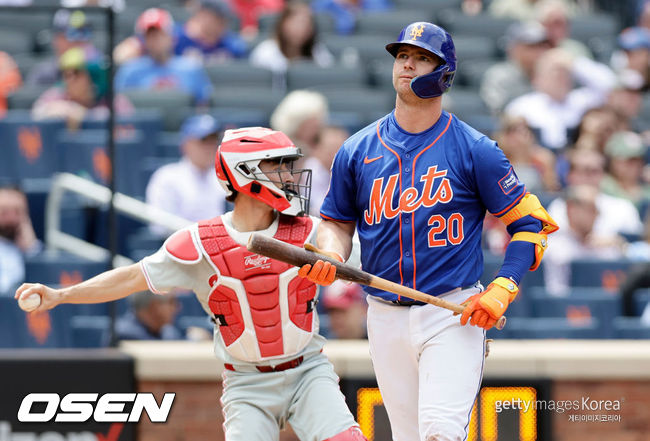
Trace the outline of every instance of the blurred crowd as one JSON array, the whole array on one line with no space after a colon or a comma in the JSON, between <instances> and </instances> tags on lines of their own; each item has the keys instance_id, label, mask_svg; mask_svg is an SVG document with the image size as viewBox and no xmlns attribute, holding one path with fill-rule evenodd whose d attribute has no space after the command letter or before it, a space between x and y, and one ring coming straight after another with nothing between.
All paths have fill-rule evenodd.
<instances>
[{"instance_id":1,"label":"blurred crowd","mask_svg":"<svg viewBox=\"0 0 650 441\"><path fill-rule=\"evenodd\" d=\"M650 153L650 0L636 0L632 10L616 9L616 2L569 0L431 0L449 9L442 16L452 23L487 17L508 24L494 37L495 55L473 63L465 62L462 39L471 36L449 31L457 39L459 64L457 83L442 103L461 118L478 116L471 111L484 107L480 127L500 145L529 191L538 195L561 229L553 236L544 260L544 282L549 294L570 296L571 261L587 258L608 261L627 259L641 265L624 287L626 302L635 290L650 284ZM217 84L207 72L217 66L233 65L268 70L273 79L269 95L280 92L282 97L268 116L268 125L287 134L304 152L303 166L313 170L310 212L317 217L328 187L330 165L340 145L358 126L346 123L346 112L332 112L329 89L350 90L343 84L295 90L287 87L291 69L306 63L316 68L367 70L371 86L392 94L391 82L382 83L380 71L365 63L364 51L341 50L340 38L362 37L367 17L417 16L423 3L412 0L189 0L130 10L128 5L118 16L133 18L129 35L121 35L115 48L114 112L125 117L138 112L134 92L180 91L190 96L192 112L178 129L178 159L153 172L146 189L146 202L194 221L219 215L230 207L214 176L213 159L220 137L227 126L211 110L220 97L214 90L229 84ZM88 12L63 8L52 16L51 32L37 63L21 67L22 54L0 51L0 115L12 110L12 95L20 92L22 87L43 89L30 108L34 120L64 119L69 129L77 129L85 118L107 117L108 65ZM337 283L324 291L319 311L323 314L325 334L335 338L363 338L365 309L361 287ZM31 238L27 221L17 213L12 227L6 228L4 199L20 203L13 187L0 192L0 247L15 244L14 253L32 253L41 245ZM619 12L612 38L581 39L570 28L583 18ZM510 238L501 223L488 214L484 232L486 252L501 256ZM463 92L472 99L469 112L461 107ZM150 231L162 237L170 232L154 224ZM136 305L143 308L150 304L144 296ZM0 252L0 268L10 254ZM381 49L384 43L379 38L374 44ZM398 29L407 23L395 23L392 28ZM1 278L2 287L11 283ZM389 56L382 63L389 67Z\"/></svg>"}]
</instances>

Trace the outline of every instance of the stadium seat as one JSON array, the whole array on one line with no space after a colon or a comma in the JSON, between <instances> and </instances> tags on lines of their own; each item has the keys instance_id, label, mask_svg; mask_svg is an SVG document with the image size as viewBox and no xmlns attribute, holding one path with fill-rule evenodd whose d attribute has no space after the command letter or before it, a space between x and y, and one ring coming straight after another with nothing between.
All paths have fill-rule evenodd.
<instances>
[{"instance_id":1,"label":"stadium seat","mask_svg":"<svg viewBox=\"0 0 650 441\"><path fill-rule=\"evenodd\" d=\"M25 80L33 68L47 58L42 55L38 54L31 53L19 54L11 54L18 67L20 71L22 78Z\"/></svg>"},{"instance_id":2,"label":"stadium seat","mask_svg":"<svg viewBox=\"0 0 650 441\"><path fill-rule=\"evenodd\" d=\"M34 122L28 112L20 111L10 111L0 122L0 148L3 153L0 162L0 176L9 177L15 180L27 178L50 178L60 167L60 161L61 157L56 140L59 134L65 131L65 124L61 121L44 121Z\"/></svg>"},{"instance_id":3,"label":"stadium seat","mask_svg":"<svg viewBox=\"0 0 650 441\"><path fill-rule=\"evenodd\" d=\"M457 69L457 73L454 81L454 85L460 85L478 91L482 82L484 73L486 72L488 68L499 61L493 58L487 59L478 58L466 60L461 57Z\"/></svg>"},{"instance_id":4,"label":"stadium seat","mask_svg":"<svg viewBox=\"0 0 650 441\"><path fill-rule=\"evenodd\" d=\"M355 133L371 122L371 115L364 115L364 113L356 112L337 111L335 112L330 112L329 119L329 123L330 125L344 128L351 134Z\"/></svg>"},{"instance_id":5,"label":"stadium seat","mask_svg":"<svg viewBox=\"0 0 650 441\"><path fill-rule=\"evenodd\" d=\"M280 101L284 97L280 94L274 93L267 87L259 86L254 87L252 86L216 86L213 92L212 99L212 103L215 108L222 109L229 109L233 108L246 109L253 109L265 112L270 115Z\"/></svg>"},{"instance_id":6,"label":"stadium seat","mask_svg":"<svg viewBox=\"0 0 650 441\"><path fill-rule=\"evenodd\" d=\"M157 150L157 156L168 158L175 158L180 159L181 155L180 145L181 139L180 133L176 131L164 131L160 133Z\"/></svg>"},{"instance_id":7,"label":"stadium seat","mask_svg":"<svg viewBox=\"0 0 650 441\"><path fill-rule=\"evenodd\" d=\"M13 297L2 297L0 301L0 347L7 348L59 348L71 346L70 308L58 307L42 313L27 313L21 310Z\"/></svg>"},{"instance_id":8,"label":"stadium seat","mask_svg":"<svg viewBox=\"0 0 650 441\"><path fill-rule=\"evenodd\" d=\"M333 86L331 87L325 87L311 88L324 94L328 101L329 108L331 112L355 112L361 115L369 123L390 112L394 105L395 96L393 91L389 92L368 88L364 88L345 90Z\"/></svg>"},{"instance_id":9,"label":"stadium seat","mask_svg":"<svg viewBox=\"0 0 650 441\"><path fill-rule=\"evenodd\" d=\"M142 109L129 116L117 116L115 123L115 140L128 139L133 136L135 132L140 132L144 141L139 147L145 149L147 155L153 155L158 154L158 144L163 125L162 112L157 109ZM107 130L109 122L105 119L100 120L94 119L85 119L81 125L81 129L86 130Z\"/></svg>"},{"instance_id":10,"label":"stadium seat","mask_svg":"<svg viewBox=\"0 0 650 441\"><path fill-rule=\"evenodd\" d=\"M650 326L643 324L639 317L617 317L613 320L614 338L621 339L650 339Z\"/></svg>"},{"instance_id":11,"label":"stadium seat","mask_svg":"<svg viewBox=\"0 0 650 441\"><path fill-rule=\"evenodd\" d=\"M51 186L51 179L22 179L20 182L20 186L27 198L29 213L32 224L37 237L41 240L45 239L44 235L45 229L45 210L47 198L50 192Z\"/></svg>"},{"instance_id":12,"label":"stadium seat","mask_svg":"<svg viewBox=\"0 0 650 441\"><path fill-rule=\"evenodd\" d=\"M257 109L233 107L227 108L223 108L216 108L210 109L209 113L215 117L219 122L223 130L244 127L251 127L258 126L269 127L269 112L267 111Z\"/></svg>"},{"instance_id":13,"label":"stadium seat","mask_svg":"<svg viewBox=\"0 0 650 441\"><path fill-rule=\"evenodd\" d=\"M443 96L443 108L455 114L462 119L469 115L481 114L485 115L489 115L489 111L480 97L478 93L474 90L457 87L452 87L448 93Z\"/></svg>"},{"instance_id":14,"label":"stadium seat","mask_svg":"<svg viewBox=\"0 0 650 441\"><path fill-rule=\"evenodd\" d=\"M106 316L80 315L71 318L71 343L74 348L93 348L106 347L109 341L110 323L110 318Z\"/></svg>"},{"instance_id":15,"label":"stadium seat","mask_svg":"<svg viewBox=\"0 0 650 441\"><path fill-rule=\"evenodd\" d=\"M542 288L530 288L529 293L532 304L532 312L535 317L562 317L573 323L591 322L595 318L601 325L600 329L603 337L610 337L612 333L612 320L621 314L622 302L620 298L597 288L573 288L568 297L557 297L551 296Z\"/></svg>"},{"instance_id":16,"label":"stadium seat","mask_svg":"<svg viewBox=\"0 0 650 441\"><path fill-rule=\"evenodd\" d=\"M325 85L336 85L341 88L355 88L364 87L367 82L366 76L364 70L359 68L340 66L335 66L327 68L319 66L313 63L298 63L290 67L287 73L287 85L290 90L303 89Z\"/></svg>"},{"instance_id":17,"label":"stadium seat","mask_svg":"<svg viewBox=\"0 0 650 441\"><path fill-rule=\"evenodd\" d=\"M211 82L215 87L234 86L254 86L259 87L264 86L271 88L273 84L273 74L270 70L250 65L247 60L233 60L226 63L206 66L206 70Z\"/></svg>"},{"instance_id":18,"label":"stadium seat","mask_svg":"<svg viewBox=\"0 0 650 441\"><path fill-rule=\"evenodd\" d=\"M149 148L145 147L145 141L140 132L134 132L129 136L115 141L115 161L112 165L108 156L106 141L106 132L102 130L86 130L73 133L64 133L59 136L60 148L64 162L63 170L86 178L103 185L107 185L110 181L111 165L115 170L115 190L134 197L140 197L144 196L145 183L141 180L140 166L141 162L147 155Z\"/></svg>"},{"instance_id":19,"label":"stadium seat","mask_svg":"<svg viewBox=\"0 0 650 441\"><path fill-rule=\"evenodd\" d=\"M179 314L179 316L207 316L206 312L202 307L195 294L191 292L187 292L185 293L179 293L176 297L181 307Z\"/></svg>"},{"instance_id":20,"label":"stadium seat","mask_svg":"<svg viewBox=\"0 0 650 441\"><path fill-rule=\"evenodd\" d=\"M7 104L9 110L31 110L35 101L48 89L48 86L23 86L7 96Z\"/></svg>"},{"instance_id":21,"label":"stadium seat","mask_svg":"<svg viewBox=\"0 0 650 441\"><path fill-rule=\"evenodd\" d=\"M497 49L494 41L487 38L461 34L453 38L458 60L463 60L464 62L478 60L491 60L496 61L497 53Z\"/></svg>"},{"instance_id":22,"label":"stadium seat","mask_svg":"<svg viewBox=\"0 0 650 441\"><path fill-rule=\"evenodd\" d=\"M81 258L66 252L46 251L35 256L27 258L25 262L26 279L30 281L36 281L50 285L67 285L80 282L108 269L108 262L96 262Z\"/></svg>"},{"instance_id":23,"label":"stadium seat","mask_svg":"<svg viewBox=\"0 0 650 441\"><path fill-rule=\"evenodd\" d=\"M333 54L340 60L345 63L346 59L350 59L359 63L359 65L368 67L380 63L386 63L391 65L393 58L385 49L385 45L393 41L397 36L397 34L367 34L340 35L327 35L323 40L324 43Z\"/></svg>"},{"instance_id":24,"label":"stadium seat","mask_svg":"<svg viewBox=\"0 0 650 441\"><path fill-rule=\"evenodd\" d=\"M432 11L435 11L446 8L460 8L462 0L394 0L393 4L394 3L397 8L405 9L408 8L415 9L424 10L428 9Z\"/></svg>"},{"instance_id":25,"label":"stadium seat","mask_svg":"<svg viewBox=\"0 0 650 441\"><path fill-rule=\"evenodd\" d=\"M472 16L464 14L460 9L447 8L440 10L437 14L437 18L440 25L441 25L456 38L457 37L463 35L488 38L492 41L498 41L504 34L509 25L516 21L510 18L495 17L487 13L484 13Z\"/></svg>"},{"instance_id":26,"label":"stadium seat","mask_svg":"<svg viewBox=\"0 0 650 441\"><path fill-rule=\"evenodd\" d=\"M152 253L159 249L162 245L165 239L158 234L152 233L147 226L136 231L129 236L127 240L127 246L129 251L136 250L147 250Z\"/></svg>"},{"instance_id":27,"label":"stadium seat","mask_svg":"<svg viewBox=\"0 0 650 441\"><path fill-rule=\"evenodd\" d=\"M571 262L571 276L570 285L574 287L596 287L605 289L612 292L617 292L620 284L631 264L631 262L624 260L614 260L608 261L589 259L582 259Z\"/></svg>"},{"instance_id":28,"label":"stadium seat","mask_svg":"<svg viewBox=\"0 0 650 441\"><path fill-rule=\"evenodd\" d=\"M194 112L193 107L193 97L189 94L183 91L167 89L165 90L139 90L127 90L123 92L137 109L157 109L162 111L163 124L164 130L174 131L179 129L185 119Z\"/></svg>"},{"instance_id":29,"label":"stadium seat","mask_svg":"<svg viewBox=\"0 0 650 441\"><path fill-rule=\"evenodd\" d=\"M650 303L650 289L643 289L635 291L634 296L634 307L636 315L641 316Z\"/></svg>"},{"instance_id":30,"label":"stadium seat","mask_svg":"<svg viewBox=\"0 0 650 441\"><path fill-rule=\"evenodd\" d=\"M52 21L52 12L38 11L26 9L7 10L6 7L0 15L0 29L11 30L16 30L30 33L28 39L31 43L32 39L31 36L44 29L50 28Z\"/></svg>"},{"instance_id":31,"label":"stadium seat","mask_svg":"<svg viewBox=\"0 0 650 441\"><path fill-rule=\"evenodd\" d=\"M370 11L358 15L356 27L357 34L384 34L393 39L397 38L400 32L407 24L419 21L430 21L432 15L421 9L412 9L400 9L378 12Z\"/></svg>"},{"instance_id":32,"label":"stadium seat","mask_svg":"<svg viewBox=\"0 0 650 441\"><path fill-rule=\"evenodd\" d=\"M620 28L618 21L614 14L597 13L593 14L579 14L572 18L570 22L570 37L579 40L586 44L594 37L598 38L605 37L614 41Z\"/></svg>"},{"instance_id":33,"label":"stadium seat","mask_svg":"<svg viewBox=\"0 0 650 441\"><path fill-rule=\"evenodd\" d=\"M207 315L202 315L198 316L183 316L178 318L177 324L184 335L189 327L196 327L204 329L212 333L214 329L214 325L210 319Z\"/></svg>"},{"instance_id":34,"label":"stadium seat","mask_svg":"<svg viewBox=\"0 0 650 441\"><path fill-rule=\"evenodd\" d=\"M500 331L490 331L489 336L495 337L500 336L500 332L508 338L525 339L597 339L603 337L597 320L581 323L572 322L564 318L553 317L535 318L521 318L515 317L508 320L505 328L506 332Z\"/></svg>"},{"instance_id":35,"label":"stadium seat","mask_svg":"<svg viewBox=\"0 0 650 441\"><path fill-rule=\"evenodd\" d=\"M30 33L17 29L0 28L0 50L12 54L21 54L30 52L32 49L32 37Z\"/></svg>"}]
</instances>

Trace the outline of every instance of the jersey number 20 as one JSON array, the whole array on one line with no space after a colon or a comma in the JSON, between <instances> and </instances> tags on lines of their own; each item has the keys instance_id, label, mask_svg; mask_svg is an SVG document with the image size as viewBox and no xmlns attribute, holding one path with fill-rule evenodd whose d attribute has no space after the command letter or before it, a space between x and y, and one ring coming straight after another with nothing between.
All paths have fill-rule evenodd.
<instances>
[{"instance_id":1,"label":"jersey number 20","mask_svg":"<svg viewBox=\"0 0 650 441\"><path fill-rule=\"evenodd\" d=\"M429 247L438 247L447 246L447 244L456 245L460 244L464 240L463 225L464 218L459 212L453 213L446 219L441 214L436 214L431 216L428 221L428 224L431 228L428 234L428 243Z\"/></svg>"}]
</instances>

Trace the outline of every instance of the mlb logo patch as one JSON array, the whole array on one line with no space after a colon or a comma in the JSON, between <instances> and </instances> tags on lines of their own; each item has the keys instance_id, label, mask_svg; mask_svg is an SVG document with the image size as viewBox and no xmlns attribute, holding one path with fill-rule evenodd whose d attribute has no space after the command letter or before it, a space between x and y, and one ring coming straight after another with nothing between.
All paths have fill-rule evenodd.
<instances>
[{"instance_id":1,"label":"mlb logo patch","mask_svg":"<svg viewBox=\"0 0 650 441\"><path fill-rule=\"evenodd\" d=\"M502 178L498 182L500 187L504 193L504 194L508 194L516 187L519 182L517 177L512 167L511 167L507 174Z\"/></svg>"}]
</instances>

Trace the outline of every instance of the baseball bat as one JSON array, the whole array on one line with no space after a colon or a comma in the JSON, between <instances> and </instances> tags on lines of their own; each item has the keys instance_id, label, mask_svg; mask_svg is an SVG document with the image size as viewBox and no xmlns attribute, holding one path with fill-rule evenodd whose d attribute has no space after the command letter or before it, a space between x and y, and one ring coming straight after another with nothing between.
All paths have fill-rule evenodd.
<instances>
[{"instance_id":1,"label":"baseball bat","mask_svg":"<svg viewBox=\"0 0 650 441\"><path fill-rule=\"evenodd\" d=\"M462 305L442 299L379 277L349 265L328 257L258 233L254 233L250 236L247 246L249 251L300 267L307 263L313 265L318 259L329 262L336 267L336 278L372 287L430 304L458 313L462 313L464 309ZM500 330L505 326L506 317L502 316L494 326Z\"/></svg>"}]
</instances>

